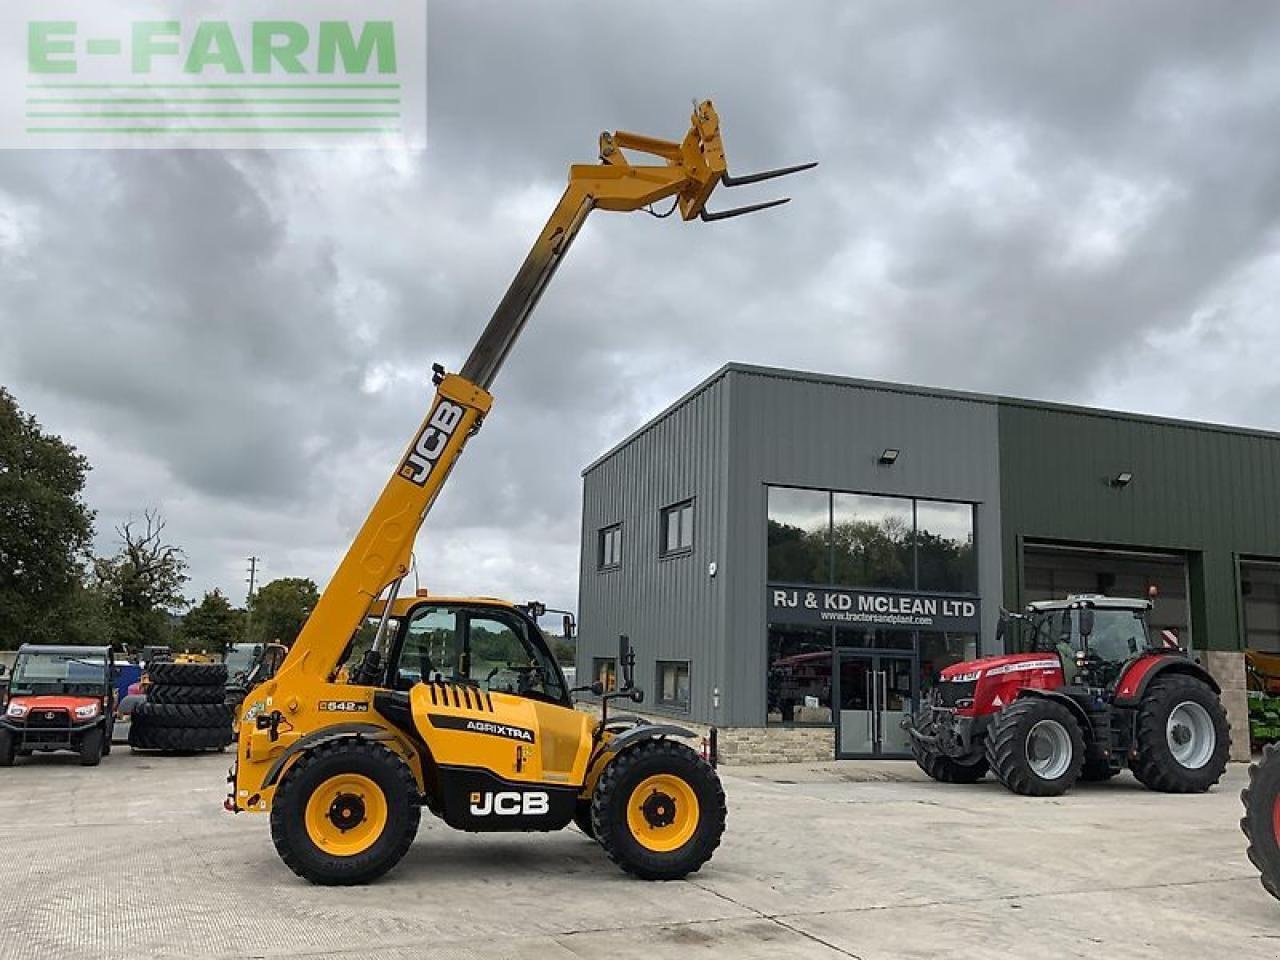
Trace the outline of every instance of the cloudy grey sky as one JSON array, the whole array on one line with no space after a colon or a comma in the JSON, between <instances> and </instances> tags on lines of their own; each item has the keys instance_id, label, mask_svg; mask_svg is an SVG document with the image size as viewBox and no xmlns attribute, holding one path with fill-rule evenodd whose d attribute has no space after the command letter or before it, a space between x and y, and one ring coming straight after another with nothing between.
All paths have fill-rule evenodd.
<instances>
[{"instance_id":1,"label":"cloudy grey sky","mask_svg":"<svg viewBox=\"0 0 1280 960\"><path fill-rule=\"evenodd\" d=\"M496 409L470 448L417 543L423 585L574 604L582 465L729 359L1090 404L1280 429L1280 245L1280 7L1262 2L1085 4L851 2L430 2L429 10L429 148L423 156L338 152L11 152L0 157L0 380L48 426L81 447L94 466L88 490L104 550L118 521L157 505L192 563L191 596L215 585L242 598L245 556L262 556L266 578L304 574L324 583L423 413L433 360L457 369L559 194L569 161L592 162L601 128L680 137L694 96L717 101L731 166L740 171L815 158L822 168L786 184L796 201L779 211L713 226L595 213L495 387Z\"/></svg>"}]
</instances>

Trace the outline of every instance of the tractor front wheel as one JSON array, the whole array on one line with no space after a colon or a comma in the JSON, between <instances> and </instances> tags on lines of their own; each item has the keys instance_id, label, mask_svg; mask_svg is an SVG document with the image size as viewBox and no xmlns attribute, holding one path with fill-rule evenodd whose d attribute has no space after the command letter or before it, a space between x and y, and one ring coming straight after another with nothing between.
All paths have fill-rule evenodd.
<instances>
[{"instance_id":1,"label":"tractor front wheel","mask_svg":"<svg viewBox=\"0 0 1280 960\"><path fill-rule=\"evenodd\" d=\"M1261 761L1250 766L1249 785L1242 791L1241 798L1245 808L1245 815L1239 823L1248 841L1248 857L1261 874L1261 885L1274 897L1280 900L1280 746L1272 744L1265 746Z\"/></svg>"},{"instance_id":2,"label":"tractor front wheel","mask_svg":"<svg viewBox=\"0 0 1280 960\"><path fill-rule=\"evenodd\" d=\"M1230 726L1218 696L1202 681L1190 676L1174 675L1153 679L1140 706L1137 720L1136 759L1131 765L1136 778L1151 790L1171 793L1202 793L1218 782L1225 771L1230 752Z\"/></svg>"},{"instance_id":3,"label":"tractor front wheel","mask_svg":"<svg viewBox=\"0 0 1280 960\"><path fill-rule=\"evenodd\" d=\"M380 744L354 739L325 742L302 756L286 773L273 800L270 819L273 843L285 864L299 876L319 885L354 885L368 883L386 873L402 859L416 835L420 817L416 783L404 760Z\"/></svg>"},{"instance_id":4,"label":"tractor front wheel","mask_svg":"<svg viewBox=\"0 0 1280 960\"><path fill-rule=\"evenodd\" d=\"M1061 703L1039 697L1024 697L1009 705L994 720L986 742L987 761L998 779L1011 791L1026 796L1048 797L1061 795L1071 788L1080 776L1085 757L1085 747L1080 726L1072 712Z\"/></svg>"},{"instance_id":5,"label":"tractor front wheel","mask_svg":"<svg viewBox=\"0 0 1280 960\"><path fill-rule=\"evenodd\" d=\"M712 767L688 746L667 740L650 740L627 749L609 763L599 780L592 797L591 814L593 832L609 857L625 871L645 880L678 880L696 871L709 859L720 842L726 820L726 801L720 781Z\"/></svg>"},{"instance_id":6,"label":"tractor front wheel","mask_svg":"<svg viewBox=\"0 0 1280 960\"><path fill-rule=\"evenodd\" d=\"M941 753L936 747L912 738L912 752L917 765L929 776L938 782L956 784L972 784L982 780L989 768L986 758L980 755L977 759L969 763L963 763L956 759Z\"/></svg>"}]
</instances>

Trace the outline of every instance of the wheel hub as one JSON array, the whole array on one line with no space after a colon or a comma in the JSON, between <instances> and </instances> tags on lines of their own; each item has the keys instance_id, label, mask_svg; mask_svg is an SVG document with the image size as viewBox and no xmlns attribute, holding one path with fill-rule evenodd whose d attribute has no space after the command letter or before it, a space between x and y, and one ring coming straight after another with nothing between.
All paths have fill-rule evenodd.
<instances>
[{"instance_id":1,"label":"wheel hub","mask_svg":"<svg viewBox=\"0 0 1280 960\"><path fill-rule=\"evenodd\" d=\"M338 830L344 833L363 822L365 818L365 805L362 798L354 794L343 793L338 795L331 804L328 811L328 819Z\"/></svg>"},{"instance_id":2,"label":"wheel hub","mask_svg":"<svg viewBox=\"0 0 1280 960\"><path fill-rule=\"evenodd\" d=\"M1217 738L1212 718L1204 706L1194 700L1187 700L1176 705L1170 713L1166 725L1166 740L1169 751L1175 762L1187 769L1201 769L1211 760L1217 745Z\"/></svg>"},{"instance_id":3,"label":"wheel hub","mask_svg":"<svg viewBox=\"0 0 1280 960\"><path fill-rule=\"evenodd\" d=\"M1184 724L1176 724L1170 732L1171 741L1178 745L1184 745L1190 742L1191 738L1191 732Z\"/></svg>"},{"instance_id":4,"label":"wheel hub","mask_svg":"<svg viewBox=\"0 0 1280 960\"><path fill-rule=\"evenodd\" d=\"M676 805L674 800L671 796L655 790L642 804L642 811L645 819L649 826L659 828L669 826L675 821L676 813Z\"/></svg>"}]
</instances>

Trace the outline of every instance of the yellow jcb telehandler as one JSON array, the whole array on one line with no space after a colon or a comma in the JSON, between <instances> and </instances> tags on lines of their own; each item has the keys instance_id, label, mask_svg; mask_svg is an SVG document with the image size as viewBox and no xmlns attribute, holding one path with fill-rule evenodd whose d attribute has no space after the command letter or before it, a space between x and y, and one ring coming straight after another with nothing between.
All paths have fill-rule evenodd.
<instances>
[{"instance_id":1,"label":"yellow jcb telehandler","mask_svg":"<svg viewBox=\"0 0 1280 960\"><path fill-rule=\"evenodd\" d=\"M575 821L621 868L644 879L674 879L699 869L719 843L727 810L715 770L679 739L693 735L680 727L607 717L613 698L643 701L633 679L634 655L623 637L619 657L620 688L609 692L596 685L571 691L536 622L538 610L489 599L397 595L410 566L414 538L464 447L492 406L490 387L540 296L592 209L629 212L669 199L684 219L721 220L787 202L782 198L713 214L705 207L715 187L754 183L812 167L810 163L734 179L728 174L715 107L707 101L695 104L691 127L680 143L622 132L600 135L600 164L570 166L568 187L458 375L435 366L436 395L428 413L275 677L252 691L244 704L227 810L269 813L273 841L284 862L299 876L321 884L359 884L381 876L402 858L415 836L422 806L457 829L473 831L558 830ZM573 709L572 693L591 690L601 701L601 719ZM662 163L634 164L625 151L650 154ZM351 651L371 630L373 640L359 659Z\"/></svg>"}]
</instances>

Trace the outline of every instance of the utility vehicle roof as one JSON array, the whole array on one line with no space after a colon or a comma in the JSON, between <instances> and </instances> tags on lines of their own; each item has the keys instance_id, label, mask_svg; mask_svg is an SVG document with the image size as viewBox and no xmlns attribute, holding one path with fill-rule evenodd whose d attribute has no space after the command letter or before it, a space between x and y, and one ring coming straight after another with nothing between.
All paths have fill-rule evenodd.
<instances>
[{"instance_id":1,"label":"utility vehicle roof","mask_svg":"<svg viewBox=\"0 0 1280 960\"><path fill-rule=\"evenodd\" d=\"M98 655L108 659L112 652L110 646L69 646L34 644L24 644L19 647L18 653L41 653L59 655Z\"/></svg>"}]
</instances>

